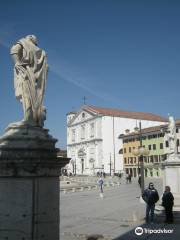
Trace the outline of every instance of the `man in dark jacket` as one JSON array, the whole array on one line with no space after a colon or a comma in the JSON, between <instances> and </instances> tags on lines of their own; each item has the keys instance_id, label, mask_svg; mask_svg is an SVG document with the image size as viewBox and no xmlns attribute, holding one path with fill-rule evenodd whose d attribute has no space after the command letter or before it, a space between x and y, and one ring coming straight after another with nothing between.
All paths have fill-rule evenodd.
<instances>
[{"instance_id":1,"label":"man in dark jacket","mask_svg":"<svg viewBox=\"0 0 180 240\"><path fill-rule=\"evenodd\" d=\"M151 183L149 183L149 187L148 188L144 190L142 197L144 201L145 201L147 205L146 206L146 223L149 223L149 214L150 216L150 222L153 223L154 219L154 215L155 203L159 200L159 196L157 191L154 187L154 185L151 181Z\"/></svg>"},{"instance_id":2,"label":"man in dark jacket","mask_svg":"<svg viewBox=\"0 0 180 240\"><path fill-rule=\"evenodd\" d=\"M174 203L174 198L172 192L171 194L171 190L169 186L165 186L165 190L162 198L162 206L164 206L165 210L166 217L166 221L164 222L169 223L173 223L173 213L172 211Z\"/></svg>"}]
</instances>

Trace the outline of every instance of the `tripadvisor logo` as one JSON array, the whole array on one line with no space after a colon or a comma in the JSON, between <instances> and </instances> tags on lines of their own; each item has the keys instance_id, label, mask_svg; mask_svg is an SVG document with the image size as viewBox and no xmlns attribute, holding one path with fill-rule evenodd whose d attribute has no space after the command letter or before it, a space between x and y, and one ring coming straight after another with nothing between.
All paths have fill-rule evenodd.
<instances>
[{"instance_id":1,"label":"tripadvisor logo","mask_svg":"<svg viewBox=\"0 0 180 240\"><path fill-rule=\"evenodd\" d=\"M143 233L146 234L169 234L173 233L174 230L172 229L164 229L166 228L160 229L161 228L156 229L144 228L140 227L136 227L135 230L135 234L139 236L143 234Z\"/></svg>"},{"instance_id":2,"label":"tripadvisor logo","mask_svg":"<svg viewBox=\"0 0 180 240\"><path fill-rule=\"evenodd\" d=\"M141 227L136 227L135 232L135 234L140 236L141 235L143 234L143 228Z\"/></svg>"}]
</instances>

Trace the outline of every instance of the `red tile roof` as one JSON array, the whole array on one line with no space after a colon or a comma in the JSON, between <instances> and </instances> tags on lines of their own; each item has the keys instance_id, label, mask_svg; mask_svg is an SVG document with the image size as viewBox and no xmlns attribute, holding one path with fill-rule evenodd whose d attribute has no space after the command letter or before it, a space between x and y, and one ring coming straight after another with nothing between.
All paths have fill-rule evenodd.
<instances>
[{"instance_id":1,"label":"red tile roof","mask_svg":"<svg viewBox=\"0 0 180 240\"><path fill-rule=\"evenodd\" d=\"M163 128L167 128L168 124L163 124L165 125L161 125L145 128L141 129L141 133L142 135L145 134L155 132L161 132L162 127ZM132 136L139 135L139 131L133 131L135 132L131 132L127 134L122 134L118 137L121 138L127 138Z\"/></svg>"},{"instance_id":2,"label":"red tile roof","mask_svg":"<svg viewBox=\"0 0 180 240\"><path fill-rule=\"evenodd\" d=\"M147 128L142 128L141 131L142 135L145 134L155 132L161 132L162 129L166 129L168 128L168 124L161 124L161 125L149 127ZM124 138L128 137L127 138L135 135L139 135L139 131L133 131L135 132L130 132L126 134L120 134L119 138ZM179 127L180 125L180 121L178 118L176 121L176 126Z\"/></svg>"},{"instance_id":3,"label":"red tile roof","mask_svg":"<svg viewBox=\"0 0 180 240\"><path fill-rule=\"evenodd\" d=\"M108 116L111 116L127 118L139 119L146 120L155 121L166 122L169 121L165 118L158 115L157 115L150 113L138 112L134 112L117 109L103 108L89 105L85 105L81 108L83 109L97 114Z\"/></svg>"}]
</instances>

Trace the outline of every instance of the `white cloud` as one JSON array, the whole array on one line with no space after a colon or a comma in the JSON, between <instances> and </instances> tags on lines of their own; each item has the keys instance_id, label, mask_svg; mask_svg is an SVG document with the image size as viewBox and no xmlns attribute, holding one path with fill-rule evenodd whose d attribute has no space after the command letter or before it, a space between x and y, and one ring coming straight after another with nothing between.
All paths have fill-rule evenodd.
<instances>
[{"instance_id":1,"label":"white cloud","mask_svg":"<svg viewBox=\"0 0 180 240\"><path fill-rule=\"evenodd\" d=\"M86 91L95 96L105 101L116 102L116 104L119 100L119 99L110 94L102 91L102 90L97 88L96 83L95 81L98 80L90 76L90 74L86 74L81 71L77 70L77 68L73 67L68 63L55 54L54 50L49 50L51 51L47 54L51 56L48 60L50 67L50 71L51 71L58 76L62 78L66 81L71 83L75 86ZM14 39L16 34L14 29L15 29L13 25L9 24L5 26L1 26L0 35L0 45L6 48L10 48L10 47L12 43L12 39Z\"/></svg>"}]
</instances>

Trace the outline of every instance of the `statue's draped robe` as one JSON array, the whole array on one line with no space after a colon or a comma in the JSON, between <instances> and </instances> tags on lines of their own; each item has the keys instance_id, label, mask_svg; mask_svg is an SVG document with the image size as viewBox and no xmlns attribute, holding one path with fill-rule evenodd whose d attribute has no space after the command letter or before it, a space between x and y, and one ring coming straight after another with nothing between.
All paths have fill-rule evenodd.
<instances>
[{"instance_id":1,"label":"statue's draped robe","mask_svg":"<svg viewBox=\"0 0 180 240\"><path fill-rule=\"evenodd\" d=\"M177 141L176 130L176 126L174 118L170 117L172 118L169 118L169 124L168 129L169 135L168 133L169 147L169 153L173 153L177 154Z\"/></svg>"},{"instance_id":2,"label":"statue's draped robe","mask_svg":"<svg viewBox=\"0 0 180 240\"><path fill-rule=\"evenodd\" d=\"M15 64L14 71L14 78L15 94L17 98L22 102L24 111L25 119L26 121L26 115L29 110L32 114L31 115L31 120L36 124L42 126L43 124L44 111L43 102L44 95L47 76L47 72L48 68L46 55L44 50L39 48L30 41L24 38L17 42L22 48L22 53L21 64ZM10 53L13 54L13 49Z\"/></svg>"}]
</instances>

